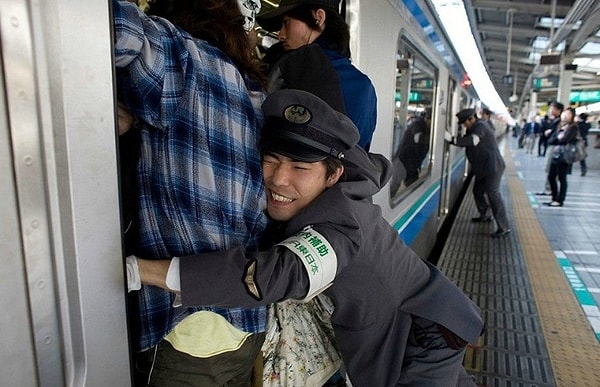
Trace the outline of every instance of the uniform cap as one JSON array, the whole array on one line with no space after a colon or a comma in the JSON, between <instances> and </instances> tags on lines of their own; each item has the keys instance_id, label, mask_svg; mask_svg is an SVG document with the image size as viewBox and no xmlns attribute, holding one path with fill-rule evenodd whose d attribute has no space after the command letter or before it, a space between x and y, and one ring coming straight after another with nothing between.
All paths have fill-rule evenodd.
<instances>
[{"instance_id":1,"label":"uniform cap","mask_svg":"<svg viewBox=\"0 0 600 387\"><path fill-rule=\"evenodd\" d=\"M358 129L348 117L336 111L328 104L317 96L301 90L293 89L283 89L272 93L267 97L262 106L266 120L262 129L261 144L262 151L269 151L281 154L298 161L309 162L315 162L323 160L329 156L344 160L346 152L358 145L359 135Z\"/></svg>"},{"instance_id":2,"label":"uniform cap","mask_svg":"<svg viewBox=\"0 0 600 387\"><path fill-rule=\"evenodd\" d=\"M471 117L475 116L477 114L476 113L475 109L469 108L460 111L455 115L458 119L458 123L461 124Z\"/></svg>"},{"instance_id":3,"label":"uniform cap","mask_svg":"<svg viewBox=\"0 0 600 387\"><path fill-rule=\"evenodd\" d=\"M285 15L297 8L304 5L308 5L320 7L326 9L332 9L337 11L338 5L340 0L282 0L277 8L270 9L258 14L256 18L261 27L268 31L274 32L280 29L282 20Z\"/></svg>"}]
</instances>

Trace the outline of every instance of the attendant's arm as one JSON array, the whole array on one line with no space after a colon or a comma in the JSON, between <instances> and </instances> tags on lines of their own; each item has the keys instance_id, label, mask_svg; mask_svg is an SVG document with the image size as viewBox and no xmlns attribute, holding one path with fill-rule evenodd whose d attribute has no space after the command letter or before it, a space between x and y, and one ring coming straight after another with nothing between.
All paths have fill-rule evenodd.
<instances>
[{"instance_id":1,"label":"attendant's arm","mask_svg":"<svg viewBox=\"0 0 600 387\"><path fill-rule=\"evenodd\" d=\"M130 290L139 290L139 285L133 286L132 279L139 275L140 284L156 286L174 292L181 292L183 304L187 306L206 306L239 307L264 305L288 299L304 299L309 292L310 280L306 267L298 256L287 247L276 246L266 251L249 253L240 248L201 254L168 260L149 260L132 257L134 264L128 263L128 270L133 270L138 273L130 275Z\"/></svg>"},{"instance_id":2,"label":"attendant's arm","mask_svg":"<svg viewBox=\"0 0 600 387\"><path fill-rule=\"evenodd\" d=\"M453 144L460 147L464 147L477 146L480 142L481 140L479 135L475 134L466 134L468 135L455 137L454 140Z\"/></svg>"},{"instance_id":3,"label":"attendant's arm","mask_svg":"<svg viewBox=\"0 0 600 387\"><path fill-rule=\"evenodd\" d=\"M173 291L179 289L170 289L166 283L167 274L172 260L147 260L138 258L137 261L139 269L139 272L142 284L147 285L153 285L168 290Z\"/></svg>"}]
</instances>

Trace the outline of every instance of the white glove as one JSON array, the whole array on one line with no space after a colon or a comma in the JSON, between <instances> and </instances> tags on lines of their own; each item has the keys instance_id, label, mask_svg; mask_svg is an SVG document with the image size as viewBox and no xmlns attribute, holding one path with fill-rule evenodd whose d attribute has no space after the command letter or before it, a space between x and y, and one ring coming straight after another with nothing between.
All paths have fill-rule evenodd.
<instances>
[{"instance_id":1,"label":"white glove","mask_svg":"<svg viewBox=\"0 0 600 387\"><path fill-rule=\"evenodd\" d=\"M450 132L448 132L447 129L444 133L444 137L446 142L453 143L454 141L454 139Z\"/></svg>"},{"instance_id":2,"label":"white glove","mask_svg":"<svg viewBox=\"0 0 600 387\"><path fill-rule=\"evenodd\" d=\"M141 281L137 259L137 257L133 256L127 256L126 259L127 278L128 292L142 289L141 288Z\"/></svg>"}]
</instances>

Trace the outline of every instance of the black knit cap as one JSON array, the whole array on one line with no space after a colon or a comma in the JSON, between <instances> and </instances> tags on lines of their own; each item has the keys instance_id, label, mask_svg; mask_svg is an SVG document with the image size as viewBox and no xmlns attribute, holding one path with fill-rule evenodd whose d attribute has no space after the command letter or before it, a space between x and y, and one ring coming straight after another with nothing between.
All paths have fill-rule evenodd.
<instances>
[{"instance_id":1,"label":"black knit cap","mask_svg":"<svg viewBox=\"0 0 600 387\"><path fill-rule=\"evenodd\" d=\"M281 0L278 7L268 10L263 7L263 11L256 16L256 20L261 27L268 31L274 32L280 30L283 17L291 11L301 6L307 5L316 6L320 8L327 9L338 10L338 5L340 0Z\"/></svg>"},{"instance_id":2,"label":"black knit cap","mask_svg":"<svg viewBox=\"0 0 600 387\"><path fill-rule=\"evenodd\" d=\"M266 120L262 130L261 147L263 151L278 153L298 161L309 162L318 162L329 156L344 160L345 152L358 145L359 131L349 118L333 109L325 101L314 95L304 91L293 89L283 89L272 93L267 97L262 106Z\"/></svg>"}]
</instances>

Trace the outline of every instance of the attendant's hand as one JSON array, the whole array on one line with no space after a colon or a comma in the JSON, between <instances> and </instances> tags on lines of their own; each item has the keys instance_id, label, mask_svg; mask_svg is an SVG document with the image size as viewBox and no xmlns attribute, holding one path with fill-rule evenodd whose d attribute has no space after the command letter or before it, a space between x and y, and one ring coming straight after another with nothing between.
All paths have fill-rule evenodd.
<instances>
[{"instance_id":1,"label":"attendant's hand","mask_svg":"<svg viewBox=\"0 0 600 387\"><path fill-rule=\"evenodd\" d=\"M445 141L446 141L452 144L454 143L454 138L451 133L446 130L445 129L444 137Z\"/></svg>"}]
</instances>

